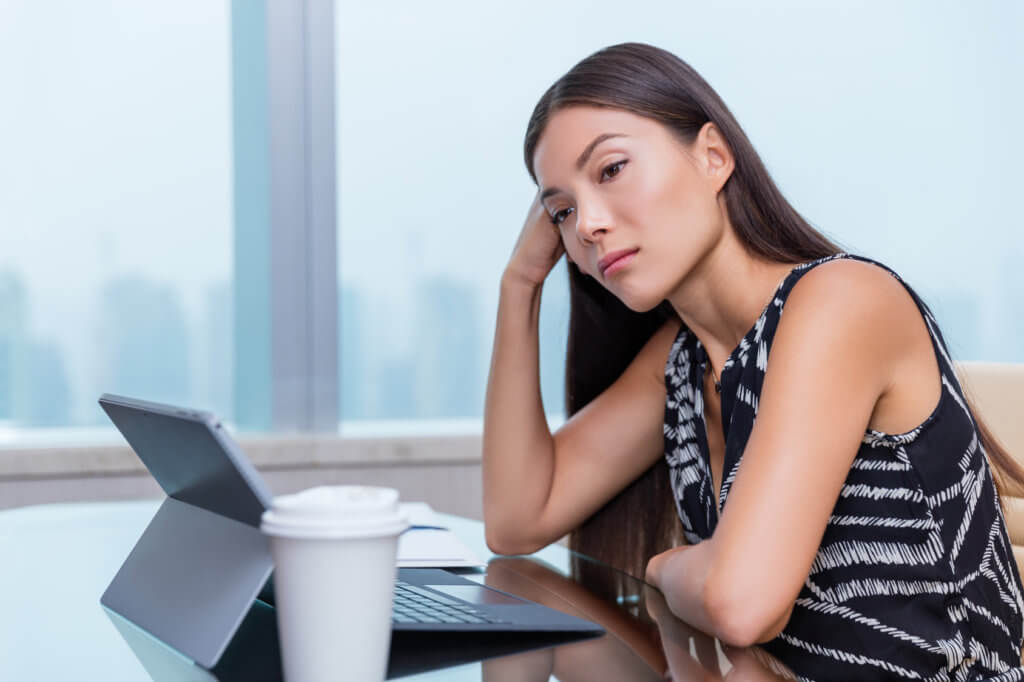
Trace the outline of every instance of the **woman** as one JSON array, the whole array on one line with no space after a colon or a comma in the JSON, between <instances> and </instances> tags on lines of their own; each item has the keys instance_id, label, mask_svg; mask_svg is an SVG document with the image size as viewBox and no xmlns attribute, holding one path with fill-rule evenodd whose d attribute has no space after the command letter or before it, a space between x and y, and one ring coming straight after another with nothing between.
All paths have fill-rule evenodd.
<instances>
[{"instance_id":1,"label":"woman","mask_svg":"<svg viewBox=\"0 0 1024 682\"><path fill-rule=\"evenodd\" d=\"M931 313L915 293L885 267L846 255L802 219L777 190L746 136L719 97L690 67L669 53L643 44L623 44L600 51L576 65L544 94L532 115L525 142L525 162L539 189L503 277L486 410L484 440L484 509L488 543L496 553L528 553L572 531L574 547L636 572L638 561L677 617L735 646L760 643L802 678L1024 679L1020 663L1024 600L987 456L999 472L1020 484L1024 475L970 411ZM567 363L568 421L553 435L547 426L538 388L537 321L542 283L563 252L570 261L572 313Z\"/></svg>"}]
</instances>

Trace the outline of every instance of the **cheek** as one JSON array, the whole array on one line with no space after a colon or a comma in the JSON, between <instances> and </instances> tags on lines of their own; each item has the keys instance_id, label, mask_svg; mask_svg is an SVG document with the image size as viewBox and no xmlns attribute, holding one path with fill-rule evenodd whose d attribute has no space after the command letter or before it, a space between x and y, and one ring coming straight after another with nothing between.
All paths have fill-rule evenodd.
<instances>
[{"instance_id":1,"label":"cheek","mask_svg":"<svg viewBox=\"0 0 1024 682\"><path fill-rule=\"evenodd\" d=\"M697 197L685 176L666 177L664 182L659 183L657 187L651 189L652 201L663 214L670 215L674 214L681 218L694 210Z\"/></svg>"},{"instance_id":2,"label":"cheek","mask_svg":"<svg viewBox=\"0 0 1024 682\"><path fill-rule=\"evenodd\" d=\"M585 259L585 254L579 244L575 239L563 239L563 244L566 249L566 255L571 262L575 263L582 273L593 276L593 273L588 271L588 265Z\"/></svg>"},{"instance_id":3,"label":"cheek","mask_svg":"<svg viewBox=\"0 0 1024 682\"><path fill-rule=\"evenodd\" d=\"M657 226L678 224L686 219L686 214L692 212L691 201L684 178L677 173L661 172L633 176L628 187L624 184L616 198L615 206L620 219L641 229L648 228L647 238L654 236L651 231L657 232Z\"/></svg>"}]
</instances>

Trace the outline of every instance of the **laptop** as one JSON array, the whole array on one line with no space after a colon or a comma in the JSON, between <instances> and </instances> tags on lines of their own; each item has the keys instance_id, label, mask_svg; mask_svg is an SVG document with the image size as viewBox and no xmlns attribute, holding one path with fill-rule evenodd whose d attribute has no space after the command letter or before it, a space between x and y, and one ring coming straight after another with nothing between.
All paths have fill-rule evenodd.
<instances>
[{"instance_id":1,"label":"laptop","mask_svg":"<svg viewBox=\"0 0 1024 682\"><path fill-rule=\"evenodd\" d=\"M102 605L145 630L207 669L214 667L257 598L272 604L272 560L267 541L259 529L261 515L269 506L273 496L260 475L213 413L106 394L98 402L167 496L101 598ZM402 568L398 571L392 629L397 632L504 633L578 633L583 637L603 634L600 626L467 579L447 570L428 568Z\"/></svg>"}]
</instances>

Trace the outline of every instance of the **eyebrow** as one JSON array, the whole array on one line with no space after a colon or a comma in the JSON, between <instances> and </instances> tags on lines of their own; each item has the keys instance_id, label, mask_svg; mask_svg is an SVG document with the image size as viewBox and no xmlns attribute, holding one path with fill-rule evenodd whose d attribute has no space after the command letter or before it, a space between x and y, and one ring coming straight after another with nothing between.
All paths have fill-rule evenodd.
<instances>
[{"instance_id":1,"label":"eyebrow","mask_svg":"<svg viewBox=\"0 0 1024 682\"><path fill-rule=\"evenodd\" d=\"M611 138L620 137L629 137L621 133L603 133L592 140L586 147L580 155L576 162L576 171L580 171L589 159L596 147L603 142ZM542 202L551 195L561 192L563 190L553 187L548 187L540 194L540 201Z\"/></svg>"}]
</instances>

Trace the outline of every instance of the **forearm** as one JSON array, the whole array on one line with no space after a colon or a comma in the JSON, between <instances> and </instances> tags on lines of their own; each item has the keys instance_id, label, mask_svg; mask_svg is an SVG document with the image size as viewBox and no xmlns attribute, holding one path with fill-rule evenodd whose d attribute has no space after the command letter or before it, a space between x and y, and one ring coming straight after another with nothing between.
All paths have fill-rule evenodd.
<instances>
[{"instance_id":1,"label":"forearm","mask_svg":"<svg viewBox=\"0 0 1024 682\"><path fill-rule=\"evenodd\" d=\"M543 409L539 378L538 323L542 288L507 275L502 280L493 351L485 405L483 444L484 513L489 538L519 534L528 529L545 504L552 480L554 467L554 444Z\"/></svg>"},{"instance_id":2,"label":"forearm","mask_svg":"<svg viewBox=\"0 0 1024 682\"><path fill-rule=\"evenodd\" d=\"M686 623L733 646L744 647L774 638L786 626L792 611L792 603L781 613L773 605L772 595L762 591L753 595L750 590L721 579L724 573L716 555L717 548L713 538L693 546L676 548L654 558L648 570L648 580L660 589L671 612Z\"/></svg>"}]
</instances>

